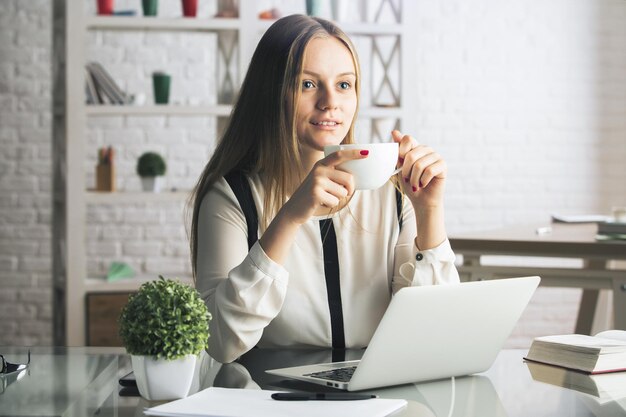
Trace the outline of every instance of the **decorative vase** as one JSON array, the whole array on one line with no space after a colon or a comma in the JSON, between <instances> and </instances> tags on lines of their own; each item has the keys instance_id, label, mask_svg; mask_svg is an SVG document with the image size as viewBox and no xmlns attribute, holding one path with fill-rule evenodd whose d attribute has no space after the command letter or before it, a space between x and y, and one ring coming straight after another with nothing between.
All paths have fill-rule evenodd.
<instances>
[{"instance_id":1,"label":"decorative vase","mask_svg":"<svg viewBox=\"0 0 626 417\"><path fill-rule=\"evenodd\" d=\"M142 0L142 7L144 16L157 16L158 10L158 0Z\"/></svg>"},{"instance_id":2,"label":"decorative vase","mask_svg":"<svg viewBox=\"0 0 626 417\"><path fill-rule=\"evenodd\" d=\"M154 100L156 104L168 104L169 100L169 96L171 80L171 76L161 71L157 71L152 74L153 86Z\"/></svg>"},{"instance_id":3,"label":"decorative vase","mask_svg":"<svg viewBox=\"0 0 626 417\"><path fill-rule=\"evenodd\" d=\"M322 1L320 0L306 0L306 12L308 16L320 16L322 9Z\"/></svg>"},{"instance_id":4,"label":"decorative vase","mask_svg":"<svg viewBox=\"0 0 626 417\"><path fill-rule=\"evenodd\" d=\"M101 15L111 15L113 14L114 6L114 0L97 0L97 4L98 14Z\"/></svg>"},{"instance_id":5,"label":"decorative vase","mask_svg":"<svg viewBox=\"0 0 626 417\"><path fill-rule=\"evenodd\" d=\"M157 193L161 191L161 177L141 177L142 189L147 192L153 192Z\"/></svg>"},{"instance_id":6,"label":"decorative vase","mask_svg":"<svg viewBox=\"0 0 626 417\"><path fill-rule=\"evenodd\" d=\"M183 14L184 17L196 17L197 13L198 0L182 0L182 4Z\"/></svg>"},{"instance_id":7,"label":"decorative vase","mask_svg":"<svg viewBox=\"0 0 626 417\"><path fill-rule=\"evenodd\" d=\"M132 368L136 379L139 392L142 397L148 400L170 400L183 398L188 395L193 379L197 356L190 354L176 360L155 359L150 356L139 356L131 355Z\"/></svg>"}]
</instances>

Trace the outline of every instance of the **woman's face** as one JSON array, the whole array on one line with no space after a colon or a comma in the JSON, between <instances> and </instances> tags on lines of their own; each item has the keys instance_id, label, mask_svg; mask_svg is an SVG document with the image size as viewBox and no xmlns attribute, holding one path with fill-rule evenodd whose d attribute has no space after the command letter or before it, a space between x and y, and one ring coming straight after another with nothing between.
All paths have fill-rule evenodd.
<instances>
[{"instance_id":1,"label":"woman's face","mask_svg":"<svg viewBox=\"0 0 626 417\"><path fill-rule=\"evenodd\" d=\"M300 81L301 95L296 111L296 129L299 141L304 148L310 150L323 151L324 145L333 145L341 143L345 137L352 123L357 108L357 97L355 88L356 80L356 72L351 53L343 43L334 37L327 38L316 38L310 41L305 50L304 56L302 77Z\"/></svg>"}]
</instances>

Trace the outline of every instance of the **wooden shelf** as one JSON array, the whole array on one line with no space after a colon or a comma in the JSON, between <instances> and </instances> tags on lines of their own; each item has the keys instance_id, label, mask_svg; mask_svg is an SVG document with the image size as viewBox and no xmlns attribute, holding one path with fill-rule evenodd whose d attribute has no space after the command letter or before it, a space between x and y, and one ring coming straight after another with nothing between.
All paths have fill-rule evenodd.
<instances>
[{"instance_id":1,"label":"wooden shelf","mask_svg":"<svg viewBox=\"0 0 626 417\"><path fill-rule=\"evenodd\" d=\"M403 33L403 26L399 24L395 25L391 24L361 23L357 23L337 22L338 26L346 33L350 36L366 36L389 35L399 35ZM257 27L259 31L266 31L276 20L258 20Z\"/></svg>"},{"instance_id":2,"label":"wooden shelf","mask_svg":"<svg viewBox=\"0 0 626 417\"><path fill-rule=\"evenodd\" d=\"M85 27L89 30L99 29L112 30L161 30L184 31L207 31L238 30L240 26L240 20L235 18L212 18L208 19L198 18L171 18L149 17L119 16L93 16L85 19Z\"/></svg>"},{"instance_id":3,"label":"wooden shelf","mask_svg":"<svg viewBox=\"0 0 626 417\"><path fill-rule=\"evenodd\" d=\"M185 116L229 116L232 109L232 105L200 105L196 106L186 105L148 105L144 106L122 105L86 105L86 114L90 116L128 115L132 116L136 115L141 116L164 115Z\"/></svg>"},{"instance_id":4,"label":"wooden shelf","mask_svg":"<svg viewBox=\"0 0 626 417\"><path fill-rule=\"evenodd\" d=\"M152 192L101 192L90 190L85 193L85 199L88 204L130 204L141 203L164 202L180 202L185 201L190 195L191 191L168 191L156 193Z\"/></svg>"}]
</instances>

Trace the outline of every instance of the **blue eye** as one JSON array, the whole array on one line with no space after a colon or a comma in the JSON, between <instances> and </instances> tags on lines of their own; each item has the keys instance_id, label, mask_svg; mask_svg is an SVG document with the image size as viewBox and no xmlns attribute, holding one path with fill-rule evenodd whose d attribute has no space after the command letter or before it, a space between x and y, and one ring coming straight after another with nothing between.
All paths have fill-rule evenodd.
<instances>
[{"instance_id":1,"label":"blue eye","mask_svg":"<svg viewBox=\"0 0 626 417\"><path fill-rule=\"evenodd\" d=\"M344 90L346 90L350 88L351 87L350 83L346 82L340 82L339 85L340 88Z\"/></svg>"},{"instance_id":2,"label":"blue eye","mask_svg":"<svg viewBox=\"0 0 626 417\"><path fill-rule=\"evenodd\" d=\"M309 89L314 87L314 86L313 82L309 80L306 80L302 82L302 85L304 89Z\"/></svg>"}]
</instances>

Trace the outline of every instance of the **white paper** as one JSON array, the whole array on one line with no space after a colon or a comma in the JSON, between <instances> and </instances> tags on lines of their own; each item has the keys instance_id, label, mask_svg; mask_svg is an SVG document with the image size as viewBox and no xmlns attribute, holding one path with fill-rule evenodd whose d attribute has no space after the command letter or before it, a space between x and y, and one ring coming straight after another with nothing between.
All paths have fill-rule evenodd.
<instances>
[{"instance_id":1,"label":"white paper","mask_svg":"<svg viewBox=\"0 0 626 417\"><path fill-rule=\"evenodd\" d=\"M597 333L594 337L598 337L617 340L623 341L626 341L626 331L622 330L608 330Z\"/></svg>"},{"instance_id":2,"label":"white paper","mask_svg":"<svg viewBox=\"0 0 626 417\"><path fill-rule=\"evenodd\" d=\"M381 417L386 416L406 406L406 400L397 399L374 399L347 401L279 401L271 399L270 395L276 391L246 389L240 389L218 388L212 387L199 392L186 398L144 410L144 414L152 416L175 417L296 417L317 417L321 416L330 417L336 416L347 417L351 416L360 417Z\"/></svg>"},{"instance_id":3,"label":"white paper","mask_svg":"<svg viewBox=\"0 0 626 417\"><path fill-rule=\"evenodd\" d=\"M608 348L615 347L626 347L626 341L613 338L610 339L602 337L576 334L569 334L567 335L559 335L538 337L535 339L542 341L561 344L577 346L602 348L604 347Z\"/></svg>"},{"instance_id":4,"label":"white paper","mask_svg":"<svg viewBox=\"0 0 626 417\"><path fill-rule=\"evenodd\" d=\"M595 223L607 221L613 218L611 216L596 214L570 215L562 215L552 214L552 220L556 222L571 223Z\"/></svg>"}]
</instances>

